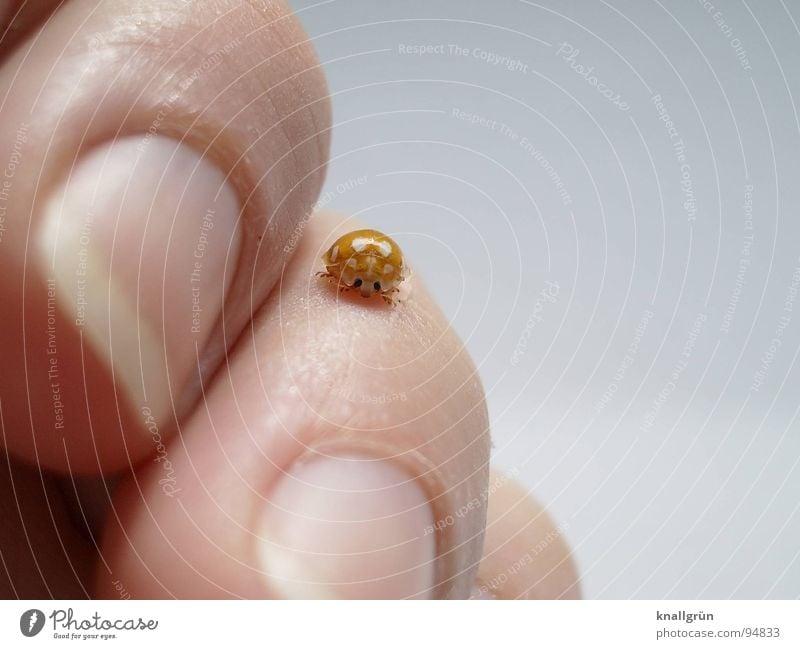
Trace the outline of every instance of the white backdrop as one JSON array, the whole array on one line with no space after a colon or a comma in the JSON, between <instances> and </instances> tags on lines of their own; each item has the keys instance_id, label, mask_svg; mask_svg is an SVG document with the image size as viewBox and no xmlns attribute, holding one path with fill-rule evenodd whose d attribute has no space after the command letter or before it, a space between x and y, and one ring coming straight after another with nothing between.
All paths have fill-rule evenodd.
<instances>
[{"instance_id":1,"label":"white backdrop","mask_svg":"<svg viewBox=\"0 0 800 649\"><path fill-rule=\"evenodd\" d=\"M800 2L783 0L765 2L639 1L530 2L294 0L294 6L323 60L334 101L333 155L322 204L354 215L396 236L476 359L489 398L497 465L510 469L548 506L574 548L587 598L794 598L800 596L800 373L796 359L800 348L800 124Z\"/></svg>"}]
</instances>

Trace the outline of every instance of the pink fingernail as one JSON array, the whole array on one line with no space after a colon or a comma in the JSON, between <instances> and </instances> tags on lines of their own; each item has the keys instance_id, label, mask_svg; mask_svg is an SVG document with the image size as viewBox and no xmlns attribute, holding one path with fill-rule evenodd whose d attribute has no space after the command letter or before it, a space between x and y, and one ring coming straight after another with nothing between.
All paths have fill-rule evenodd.
<instances>
[{"instance_id":1,"label":"pink fingernail","mask_svg":"<svg viewBox=\"0 0 800 649\"><path fill-rule=\"evenodd\" d=\"M436 548L432 511L425 491L402 467L392 462L355 455L317 456L297 462L282 478L269 495L262 517L258 553L267 587L277 598L360 598L427 598L433 595Z\"/></svg>"},{"instance_id":2,"label":"pink fingernail","mask_svg":"<svg viewBox=\"0 0 800 649\"><path fill-rule=\"evenodd\" d=\"M46 204L38 239L39 261L68 320L81 330L88 345L113 368L116 384L122 387L135 408L151 414L157 421L175 405L191 403L199 396L199 382L192 379L210 333L217 325L239 251L239 206L237 196L221 170L199 152L173 139L160 136L149 138L125 137L86 153Z\"/></svg>"}]
</instances>

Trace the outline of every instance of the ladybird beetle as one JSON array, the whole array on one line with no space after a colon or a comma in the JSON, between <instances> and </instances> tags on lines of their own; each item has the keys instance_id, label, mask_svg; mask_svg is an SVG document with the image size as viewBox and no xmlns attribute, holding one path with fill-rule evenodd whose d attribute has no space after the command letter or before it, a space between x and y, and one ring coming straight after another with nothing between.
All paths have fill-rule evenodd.
<instances>
[{"instance_id":1,"label":"ladybird beetle","mask_svg":"<svg viewBox=\"0 0 800 649\"><path fill-rule=\"evenodd\" d=\"M322 277L332 278L337 281L340 290L358 289L363 298L378 294L390 305L396 304L390 294L399 290L398 286L404 279L405 265L401 249L390 237L376 230L370 229L363 229L350 232L338 238L321 258L328 271L317 273Z\"/></svg>"}]
</instances>

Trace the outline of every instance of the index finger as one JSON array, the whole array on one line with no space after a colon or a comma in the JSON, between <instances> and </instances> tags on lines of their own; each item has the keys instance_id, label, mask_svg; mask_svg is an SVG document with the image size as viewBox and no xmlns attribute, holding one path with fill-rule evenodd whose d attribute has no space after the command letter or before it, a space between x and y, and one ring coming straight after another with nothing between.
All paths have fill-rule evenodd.
<instances>
[{"instance_id":1,"label":"index finger","mask_svg":"<svg viewBox=\"0 0 800 649\"><path fill-rule=\"evenodd\" d=\"M310 43L285 4L203 0L191 3L163 0L143 6L129 0L106 2L76 0L64 4L47 24L0 67L0 138L12 151L3 180L4 231L0 234L0 298L6 309L0 324L0 399L8 449L16 455L54 469L84 472L114 471L155 451L196 403L203 385L277 280L300 224L318 195L327 155L329 112L325 84Z\"/></svg>"},{"instance_id":2,"label":"index finger","mask_svg":"<svg viewBox=\"0 0 800 649\"><path fill-rule=\"evenodd\" d=\"M113 579L120 579L134 596L146 598L282 597L329 598L468 597L479 562L485 525L489 443L487 412L475 367L417 276L411 279L406 298L394 309L379 299L343 296L313 273L320 268L320 254L343 230L357 227L330 214L313 218L300 248L288 266L281 285L257 315L252 328L235 349L227 369L208 392L204 404L160 459L128 479L120 490L102 553L110 572L100 569L97 586L101 595L113 596Z\"/></svg>"}]
</instances>

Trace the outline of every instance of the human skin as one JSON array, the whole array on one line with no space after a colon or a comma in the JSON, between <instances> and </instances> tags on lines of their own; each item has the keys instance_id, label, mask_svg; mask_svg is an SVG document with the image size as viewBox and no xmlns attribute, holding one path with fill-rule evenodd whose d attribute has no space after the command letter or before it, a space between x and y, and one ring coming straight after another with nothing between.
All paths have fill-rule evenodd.
<instances>
[{"instance_id":1,"label":"human skin","mask_svg":"<svg viewBox=\"0 0 800 649\"><path fill-rule=\"evenodd\" d=\"M311 212L324 178L331 128L327 89L316 55L296 19L282 2L73 0L65 3L0 2L0 143L8 156L7 185L0 185L0 297L5 308L0 327L0 409L5 453L0 464L0 592L4 597L193 598L242 597L577 597L578 579L564 536L543 507L503 476L489 480L489 423L477 371L417 274L408 279L398 306L345 293L317 277L321 254L339 234L363 226L343 215Z\"/></svg>"}]
</instances>

